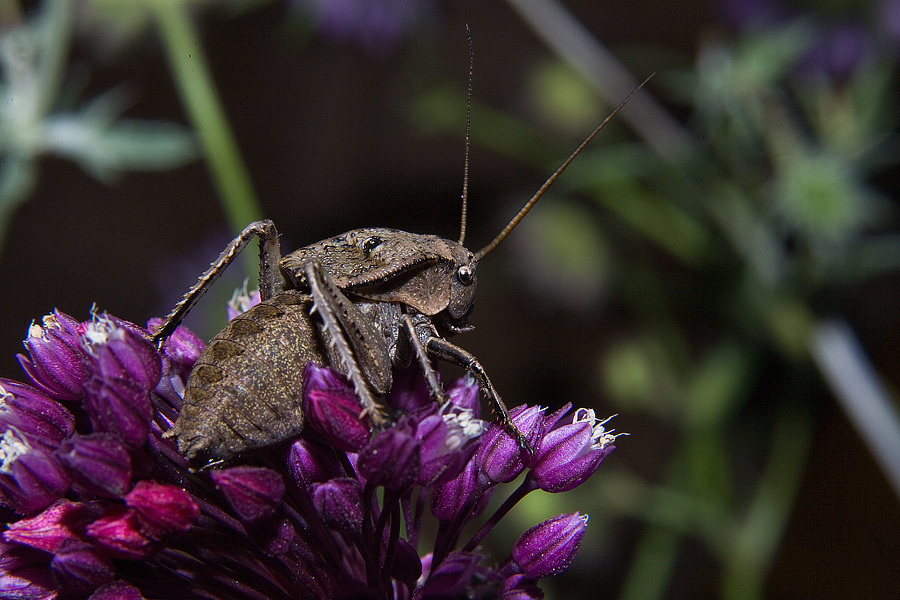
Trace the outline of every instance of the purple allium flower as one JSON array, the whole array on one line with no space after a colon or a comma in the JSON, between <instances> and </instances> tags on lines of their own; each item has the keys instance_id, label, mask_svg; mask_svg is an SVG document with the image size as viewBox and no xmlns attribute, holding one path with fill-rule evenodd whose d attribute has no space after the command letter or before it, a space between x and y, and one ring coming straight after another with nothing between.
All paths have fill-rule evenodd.
<instances>
[{"instance_id":1,"label":"purple allium flower","mask_svg":"<svg viewBox=\"0 0 900 600\"><path fill-rule=\"evenodd\" d=\"M577 513L560 515L547 520L527 530L514 545L512 556L515 563L526 576L535 579L555 575L567 569L580 546L587 524L587 517Z\"/></svg>"},{"instance_id":2,"label":"purple allium flower","mask_svg":"<svg viewBox=\"0 0 900 600\"><path fill-rule=\"evenodd\" d=\"M549 431L542 439L531 464L531 471L541 489L550 492L561 492L571 490L585 481L599 466L603 459L616 447L612 444L616 436L610 431L606 431L603 426L609 419L601 422L597 420L593 409L578 409L574 414L571 423Z\"/></svg>"},{"instance_id":3,"label":"purple allium flower","mask_svg":"<svg viewBox=\"0 0 900 600\"><path fill-rule=\"evenodd\" d=\"M31 324L24 344L29 353L29 357L19 354L17 358L21 366L37 386L53 397L64 400L75 400L83 396L85 384L89 377L89 371L86 364L87 358L80 341L84 332L83 325L61 312L55 311L43 318L42 325Z\"/></svg>"},{"instance_id":4,"label":"purple allium flower","mask_svg":"<svg viewBox=\"0 0 900 600\"><path fill-rule=\"evenodd\" d=\"M63 406L40 391L36 388L14 381L0 378L0 431L12 428L29 437L30 441L42 443L53 449L61 441L71 435L75 427L73 415Z\"/></svg>"},{"instance_id":5,"label":"purple allium flower","mask_svg":"<svg viewBox=\"0 0 900 600\"><path fill-rule=\"evenodd\" d=\"M525 468L526 452L520 448L517 441L509 435L501 424L493 423L486 433L474 459L489 478L497 483L507 483L516 478ZM540 438L545 426L544 415L545 410L538 407L518 406L509 411L512 421L533 447Z\"/></svg>"},{"instance_id":6,"label":"purple allium flower","mask_svg":"<svg viewBox=\"0 0 900 600\"><path fill-rule=\"evenodd\" d=\"M347 378L328 368L310 364L305 371L304 410L308 425L297 440L237 458L229 467L194 473L166 433L176 421L186 380L203 344L182 327L156 351L148 330L104 314L83 323L55 312L27 344L32 357L22 359L30 384L0 380L0 503L23 517L10 521L0 543L0 597L25 600L76 596L96 600L176 597L190 600L364 598L383 600L433 600L454 597L499 597L516 600L540 599L538 578L561 572L573 559L585 524L579 515L564 515L527 531L501 566L479 554L480 542L517 501L532 491L569 489L589 476L612 447L612 436L584 408L572 414L569 404L549 415L540 407L517 407L512 419L536 450L532 457L498 424L478 420L478 387L470 377L448 386L449 404L436 406L417 367L396 371L384 411L395 416L375 432ZM473 526L501 485L525 472L521 484L479 528ZM475 536L465 540L463 533L477 529ZM424 522L436 516L435 527Z\"/></svg>"}]
</instances>

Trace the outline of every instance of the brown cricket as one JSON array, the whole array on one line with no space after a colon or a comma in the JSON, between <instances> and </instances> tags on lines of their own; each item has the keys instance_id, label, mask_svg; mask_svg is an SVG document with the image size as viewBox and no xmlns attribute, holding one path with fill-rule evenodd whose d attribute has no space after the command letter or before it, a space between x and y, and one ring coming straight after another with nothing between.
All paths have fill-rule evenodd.
<instances>
[{"instance_id":1,"label":"brown cricket","mask_svg":"<svg viewBox=\"0 0 900 600\"><path fill-rule=\"evenodd\" d=\"M532 448L512 422L507 409L477 358L445 338L472 329L468 322L474 305L478 262L494 249L512 230L577 155L645 83L646 79L582 142L490 243L475 253L464 247L466 187L465 183L460 241L386 228L359 228L308 246L281 257L277 230L270 219L250 223L225 249L151 336L160 345L176 328L196 302L255 236L260 238L260 303L230 321L210 342L197 361L186 383L183 407L169 436L177 438L179 452L195 466L210 466L229 461L246 452L295 438L304 428L302 372L308 361L331 366L347 376L354 386L364 410L376 427L386 421L378 402L391 388L393 370L417 361L423 371L432 397L439 402L447 401L431 362L433 358L459 365L473 374L502 425L526 452Z\"/></svg>"}]
</instances>

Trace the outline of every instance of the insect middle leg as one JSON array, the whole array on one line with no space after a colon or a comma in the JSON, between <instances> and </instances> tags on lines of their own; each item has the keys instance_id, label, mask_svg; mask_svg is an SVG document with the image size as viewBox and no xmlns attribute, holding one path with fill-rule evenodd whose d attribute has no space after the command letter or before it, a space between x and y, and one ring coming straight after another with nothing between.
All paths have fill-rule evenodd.
<instances>
[{"instance_id":1,"label":"insect middle leg","mask_svg":"<svg viewBox=\"0 0 900 600\"><path fill-rule=\"evenodd\" d=\"M427 336L423 344L409 315L403 315L402 321L426 378L429 389L435 401L442 402L446 399L430 361L430 356L459 366L473 374L478 381L481 391L497 414L506 432L517 441L520 448L533 455L534 450L531 444L513 422L506 406L500 397L477 358L465 350L433 333Z\"/></svg>"}]
</instances>

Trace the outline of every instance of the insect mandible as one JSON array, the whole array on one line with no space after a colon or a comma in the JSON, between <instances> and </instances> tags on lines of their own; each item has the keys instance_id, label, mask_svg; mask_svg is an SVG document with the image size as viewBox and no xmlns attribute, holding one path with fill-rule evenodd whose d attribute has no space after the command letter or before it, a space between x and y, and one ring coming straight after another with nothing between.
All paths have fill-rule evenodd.
<instances>
[{"instance_id":1,"label":"insect mandible","mask_svg":"<svg viewBox=\"0 0 900 600\"><path fill-rule=\"evenodd\" d=\"M227 247L166 317L151 339L159 346L175 329L198 300L255 236L260 238L260 303L230 321L209 343L197 361L187 381L182 409L168 436L177 438L179 452L193 465L210 466L229 461L245 452L295 438L304 428L302 372L308 361L336 368L350 379L373 426L383 425L386 419L377 401L391 389L392 370L416 360L424 374L431 396L440 403L447 401L432 364L432 358L453 363L472 373L506 431L528 452L532 449L513 423L507 409L476 357L445 338L472 328L467 324L474 305L478 261L494 249L512 230L577 155L645 83L646 79L581 143L491 242L474 254L464 246L467 187L464 183L462 228L459 241L385 228L359 228L281 256L277 230L270 219L251 223Z\"/></svg>"}]
</instances>

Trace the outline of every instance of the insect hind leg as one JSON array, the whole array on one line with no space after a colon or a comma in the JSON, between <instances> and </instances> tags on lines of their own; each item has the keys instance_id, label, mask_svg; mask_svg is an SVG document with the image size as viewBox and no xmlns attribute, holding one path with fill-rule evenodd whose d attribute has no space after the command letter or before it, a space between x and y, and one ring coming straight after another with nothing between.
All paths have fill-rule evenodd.
<instances>
[{"instance_id":1,"label":"insect hind leg","mask_svg":"<svg viewBox=\"0 0 900 600\"><path fill-rule=\"evenodd\" d=\"M175 330L200 298L244 249L254 237L260 237L260 278L259 283L261 300L266 300L283 288L279 267L280 253L278 233L272 220L261 220L250 224L233 240L229 243L219 256L200 277L195 285L190 288L167 316L162 324L152 335L150 339L154 344L159 345Z\"/></svg>"}]
</instances>

